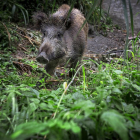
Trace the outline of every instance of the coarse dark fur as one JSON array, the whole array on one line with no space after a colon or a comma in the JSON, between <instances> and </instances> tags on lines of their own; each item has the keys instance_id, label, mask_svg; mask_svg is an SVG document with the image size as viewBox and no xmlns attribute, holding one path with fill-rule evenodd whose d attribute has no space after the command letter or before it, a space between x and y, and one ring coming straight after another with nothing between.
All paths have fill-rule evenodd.
<instances>
[{"instance_id":1,"label":"coarse dark fur","mask_svg":"<svg viewBox=\"0 0 140 140\"><path fill-rule=\"evenodd\" d=\"M86 50L87 40L88 30L88 26L87 22L81 30L81 28L85 20L85 19L82 13L77 9L73 8L70 14L69 13L70 7L64 3L56 12L48 17L45 13L40 12L34 13L33 18L33 20L35 24L38 29L40 28L43 34L42 41L41 45L39 49L39 53L37 57L37 61L41 63L46 64L45 68L47 73L51 75L53 74L55 67L56 67L60 64L68 61L69 59L70 67L74 69L78 61L81 61L85 48ZM70 71L69 75L72 76L72 74Z\"/></svg>"}]
</instances>

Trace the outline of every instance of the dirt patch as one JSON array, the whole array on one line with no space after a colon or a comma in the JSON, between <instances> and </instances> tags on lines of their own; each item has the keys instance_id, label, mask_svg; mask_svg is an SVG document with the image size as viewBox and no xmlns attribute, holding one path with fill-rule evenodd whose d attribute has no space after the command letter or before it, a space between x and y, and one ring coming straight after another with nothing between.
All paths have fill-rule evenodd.
<instances>
[{"instance_id":1,"label":"dirt patch","mask_svg":"<svg viewBox=\"0 0 140 140\"><path fill-rule=\"evenodd\" d=\"M113 50L115 50L119 52L124 49L125 44L126 32L125 30L119 30L115 28L112 30L108 30L106 34L106 37L101 34L96 32L96 33L95 35L93 30L92 33L93 34L89 34L87 47L86 54L106 54Z\"/></svg>"},{"instance_id":2,"label":"dirt patch","mask_svg":"<svg viewBox=\"0 0 140 140\"><path fill-rule=\"evenodd\" d=\"M102 6L102 7L105 11L109 11L108 10L110 6L109 15L112 19L113 23L118 25L122 27L123 28L127 27L125 25L124 9L123 8L122 1L118 0L120 1L113 0L109 1L111 0L104 0ZM132 0L130 1L131 3L133 14L134 30L134 32L137 34L140 30L140 23L139 25L140 21L140 2L138 3L137 4L138 0ZM128 12L129 22L130 24L130 18L129 7L128 0L126 0L127 8ZM130 26L131 28L131 25Z\"/></svg>"}]
</instances>

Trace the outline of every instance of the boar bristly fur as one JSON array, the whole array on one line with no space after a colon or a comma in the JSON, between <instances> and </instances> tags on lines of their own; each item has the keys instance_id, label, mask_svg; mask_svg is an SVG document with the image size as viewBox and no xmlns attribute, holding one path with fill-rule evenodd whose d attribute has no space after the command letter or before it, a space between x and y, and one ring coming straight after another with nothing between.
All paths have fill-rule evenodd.
<instances>
[{"instance_id":1,"label":"boar bristly fur","mask_svg":"<svg viewBox=\"0 0 140 140\"><path fill-rule=\"evenodd\" d=\"M77 9L73 8L70 14L69 13L70 8L68 5L64 4L53 14L48 16L44 13L40 12L35 13L33 16L33 20L35 24L38 29L40 28L43 35L42 37L42 41L41 45L39 49L39 53L37 57L37 61L41 63L46 64L45 68L47 72L51 75L52 75L56 66L69 60L70 64L71 64L70 68L75 68L77 62L81 60L85 49L86 49L87 41L88 30L88 26L87 22L81 30L81 28L85 20L85 19L82 13ZM71 77L71 72L70 75Z\"/></svg>"}]
</instances>

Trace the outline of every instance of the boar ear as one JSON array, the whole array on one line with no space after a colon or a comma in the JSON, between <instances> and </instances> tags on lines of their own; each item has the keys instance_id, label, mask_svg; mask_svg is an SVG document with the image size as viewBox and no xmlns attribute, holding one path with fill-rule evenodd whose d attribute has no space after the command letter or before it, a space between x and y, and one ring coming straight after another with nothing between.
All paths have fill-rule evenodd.
<instances>
[{"instance_id":1,"label":"boar ear","mask_svg":"<svg viewBox=\"0 0 140 140\"><path fill-rule=\"evenodd\" d=\"M42 24L45 19L47 19L47 15L45 13L41 12L35 12L32 16L33 22L36 28L37 27L39 29L40 29Z\"/></svg>"},{"instance_id":2,"label":"boar ear","mask_svg":"<svg viewBox=\"0 0 140 140\"><path fill-rule=\"evenodd\" d=\"M66 20L65 18L65 23L64 21L66 29L69 29L71 25L71 18L69 16Z\"/></svg>"}]
</instances>

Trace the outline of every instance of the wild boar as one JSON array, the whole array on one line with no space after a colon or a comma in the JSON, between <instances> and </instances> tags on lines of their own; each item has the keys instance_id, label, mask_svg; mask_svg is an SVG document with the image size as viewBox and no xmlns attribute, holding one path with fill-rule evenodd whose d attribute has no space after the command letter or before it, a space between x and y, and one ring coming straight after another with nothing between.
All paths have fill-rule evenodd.
<instances>
[{"instance_id":1,"label":"wild boar","mask_svg":"<svg viewBox=\"0 0 140 140\"><path fill-rule=\"evenodd\" d=\"M42 12L38 12L34 13L33 18L34 24L35 22L36 27L40 28L43 35L42 37L42 41L37 58L36 58L39 63L46 64L45 68L47 73L51 75L53 74L56 67L60 64L69 61L70 65L71 66L69 67L74 69L78 61L81 61L85 48L86 50L87 40L88 30L88 26L87 21L84 25L82 29L81 27L85 21L85 19L83 15L79 10L74 8L69 13L70 9L70 6L63 4L56 12L48 16L46 14ZM74 72L70 71L68 76L72 77L73 73Z\"/></svg>"}]
</instances>

